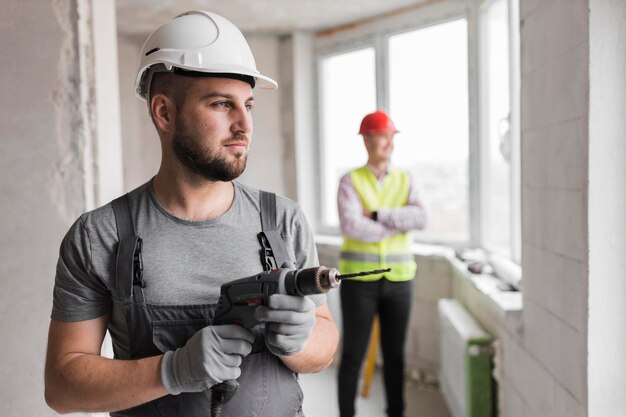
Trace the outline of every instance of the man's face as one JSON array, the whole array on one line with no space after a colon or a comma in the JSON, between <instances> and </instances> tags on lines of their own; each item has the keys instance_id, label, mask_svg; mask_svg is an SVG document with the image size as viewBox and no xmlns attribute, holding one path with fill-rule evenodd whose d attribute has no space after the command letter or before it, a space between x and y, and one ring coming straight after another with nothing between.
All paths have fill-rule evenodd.
<instances>
[{"instance_id":1,"label":"man's face","mask_svg":"<svg viewBox=\"0 0 626 417\"><path fill-rule=\"evenodd\" d=\"M206 77L194 79L186 94L181 106L176 113L175 130L172 140L172 148L177 159L192 172L212 181L230 181L240 176L245 168L253 129L251 111L254 101L251 85L239 80Z\"/></svg>"},{"instance_id":2,"label":"man's face","mask_svg":"<svg viewBox=\"0 0 626 417\"><path fill-rule=\"evenodd\" d=\"M391 157L393 149L393 140L395 133L394 131L383 131L379 132L374 132L363 135L365 144L369 157L372 162L387 162Z\"/></svg>"}]
</instances>

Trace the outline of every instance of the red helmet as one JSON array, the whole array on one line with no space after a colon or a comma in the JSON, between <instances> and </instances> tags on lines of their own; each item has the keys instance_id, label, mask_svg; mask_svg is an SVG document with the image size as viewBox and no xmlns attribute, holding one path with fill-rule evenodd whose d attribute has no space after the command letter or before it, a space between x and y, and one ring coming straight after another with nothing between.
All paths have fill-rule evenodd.
<instances>
[{"instance_id":1,"label":"red helmet","mask_svg":"<svg viewBox=\"0 0 626 417\"><path fill-rule=\"evenodd\" d=\"M361 123L359 133L361 135L375 132L388 131L392 131L395 133L399 133L393 122L385 112L379 110L373 113L366 115L363 119Z\"/></svg>"}]
</instances>

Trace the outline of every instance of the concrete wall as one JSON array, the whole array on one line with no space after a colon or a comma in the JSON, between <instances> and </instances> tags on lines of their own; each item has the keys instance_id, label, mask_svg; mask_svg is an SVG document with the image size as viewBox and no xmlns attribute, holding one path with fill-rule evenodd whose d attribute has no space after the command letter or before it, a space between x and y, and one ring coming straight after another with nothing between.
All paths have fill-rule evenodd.
<instances>
[{"instance_id":1,"label":"concrete wall","mask_svg":"<svg viewBox=\"0 0 626 417\"><path fill-rule=\"evenodd\" d=\"M121 126L123 149L123 163L124 187L125 191L129 191L141 185L157 173L160 164L161 150L158 136L149 116L146 102L138 98L134 92L134 84L138 69L140 52L145 39L135 39L118 36L119 78L119 90L121 114Z\"/></svg>"},{"instance_id":2,"label":"concrete wall","mask_svg":"<svg viewBox=\"0 0 626 417\"><path fill-rule=\"evenodd\" d=\"M43 372L55 269L59 244L68 227L77 217L115 187L116 172L112 171L108 182L101 180L98 153L112 155L120 151L114 147L118 140L113 132L107 139L110 146L105 152L98 138L97 120L99 106L111 100L96 84L94 62L107 62L106 32L115 27L113 2L98 0L96 16L90 0L21 1L9 0L3 3L0 18L0 48L7 58L0 79L0 138L0 165L5 175L0 181L0 209L3 213L0 237L0 313L2 317L0 352L0 407L2 416L49 416L56 415L44 402ZM114 102L107 109L111 117L109 126L115 129L114 120L118 105Z\"/></svg>"},{"instance_id":3,"label":"concrete wall","mask_svg":"<svg viewBox=\"0 0 626 417\"><path fill-rule=\"evenodd\" d=\"M623 360L626 343L626 327L623 320L626 315L626 215L626 140L626 2L618 0L590 0L590 81L591 85L589 119L589 225L589 391L589 417L605 417L623 415L626 402L626 374Z\"/></svg>"},{"instance_id":4,"label":"concrete wall","mask_svg":"<svg viewBox=\"0 0 626 417\"><path fill-rule=\"evenodd\" d=\"M95 133L97 143L94 152L94 157L96 189L95 206L99 206L108 202L117 197L121 193L123 185L122 154L120 116L120 98L118 92L118 62L115 0L90 1L91 11L91 28L93 48L93 84L95 92L93 114L95 118L93 129Z\"/></svg>"},{"instance_id":5,"label":"concrete wall","mask_svg":"<svg viewBox=\"0 0 626 417\"><path fill-rule=\"evenodd\" d=\"M69 131L67 115L60 111L57 103L63 99L59 86L69 80L57 75L60 54L68 35L57 18L51 3L42 1L23 3L16 1L0 15L0 49L13 57L7 64L1 80L0 106L5 110L0 113L1 144L0 162L7 177L0 182L0 208L3 212L0 239L0 268L2 279L0 310L3 319L0 327L4 342L0 344L0 373L4 376L0 381L0 408L9 416L34 415L55 415L46 406L43 399L43 372L48 322L51 305L51 295L58 244L72 217L83 209L84 196L80 182L66 189L62 177L65 173L81 173L80 160L60 158L69 144L55 134L61 129ZM62 64L68 71L74 71L78 62L74 59ZM50 65L34 65L33 50L39 55L37 59ZM20 27L34 28L26 34ZM69 14L62 17L69 20Z\"/></svg>"},{"instance_id":6,"label":"concrete wall","mask_svg":"<svg viewBox=\"0 0 626 417\"><path fill-rule=\"evenodd\" d=\"M286 195L298 201L310 223L315 227L317 220L317 196L314 191L317 185L319 160L316 141L317 123L315 83L315 61L313 55L313 34L306 32L295 32L289 35L281 37L280 44L281 111L284 153L284 164Z\"/></svg>"},{"instance_id":7,"label":"concrete wall","mask_svg":"<svg viewBox=\"0 0 626 417\"><path fill-rule=\"evenodd\" d=\"M586 0L558 0L546 2L522 0L520 4L521 52L522 232L523 301L522 328L520 335L508 328L500 334L504 358L503 403L506 417L587 416L587 392L588 240L587 189L589 74L589 6Z\"/></svg>"},{"instance_id":8,"label":"concrete wall","mask_svg":"<svg viewBox=\"0 0 626 417\"><path fill-rule=\"evenodd\" d=\"M450 298L452 294L452 270L448 257L437 255L433 256L423 255L417 255L416 260L418 267L413 289L413 301L406 345L406 364L408 371L417 370L436 379L439 371L440 357L439 332L437 301L442 298Z\"/></svg>"},{"instance_id":9,"label":"concrete wall","mask_svg":"<svg viewBox=\"0 0 626 417\"><path fill-rule=\"evenodd\" d=\"M259 188L263 188L280 194L285 195L287 190L286 183L286 173L284 165L293 159L293 155L288 153L283 140L281 121L281 97L279 91L254 89L255 107L253 111L254 129L250 154L246 170L241 177L242 182ZM280 89L282 81L279 77L279 63L281 59L279 52L279 38L275 36L265 36L260 35L246 37L255 57L257 66L261 72L277 81ZM295 198L292 194L290 197Z\"/></svg>"}]
</instances>

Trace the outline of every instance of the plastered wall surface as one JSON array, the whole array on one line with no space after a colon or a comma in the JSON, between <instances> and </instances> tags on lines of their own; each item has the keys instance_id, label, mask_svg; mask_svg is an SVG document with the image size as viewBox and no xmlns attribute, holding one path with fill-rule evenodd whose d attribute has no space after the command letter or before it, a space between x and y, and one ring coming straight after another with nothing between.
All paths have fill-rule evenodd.
<instances>
[{"instance_id":1,"label":"plastered wall surface","mask_svg":"<svg viewBox=\"0 0 626 417\"><path fill-rule=\"evenodd\" d=\"M41 415L55 415L43 402L43 369L54 272L58 245L72 217L82 209L82 188L65 187L63 177L79 171L81 162L72 159L72 145L55 137L60 130L65 131L68 120L57 113L56 104L61 100L57 72L59 57L66 40L65 29L56 18L56 13L50 2L24 2L12 1L4 5L0 20L0 49L11 56L0 79L0 106L4 111L0 112L0 163L5 174L0 182L0 208L3 212L0 239L0 275L2 279L0 295L1 332L3 341L0 345L0 406L3 415L12 416ZM38 54L38 60L50 65L34 65L33 54ZM68 61L66 68L70 71L73 63ZM33 28L24 32L24 27Z\"/></svg>"},{"instance_id":2,"label":"plastered wall surface","mask_svg":"<svg viewBox=\"0 0 626 417\"><path fill-rule=\"evenodd\" d=\"M160 164L161 150L159 139L155 129L149 117L147 103L136 96L134 92L134 84L139 62L139 58L144 39L133 39L118 37L119 75L119 90L121 114L121 123L123 156L124 190L129 191L143 184L157 172Z\"/></svg>"},{"instance_id":3,"label":"plastered wall surface","mask_svg":"<svg viewBox=\"0 0 626 417\"><path fill-rule=\"evenodd\" d=\"M0 239L0 306L2 342L0 346L0 408L2 416L51 416L56 415L44 402L43 371L55 268L60 241L69 226L86 207L83 152L86 134L80 115L87 103L80 91L81 67L79 47L84 40L78 34L76 1L27 1L10 0L3 3L0 15L0 50L11 58L6 60L0 80L0 109L0 163L4 174L0 182L0 208L3 212Z\"/></svg>"},{"instance_id":4,"label":"plastered wall surface","mask_svg":"<svg viewBox=\"0 0 626 417\"><path fill-rule=\"evenodd\" d=\"M244 183L259 188L263 188L285 196L287 190L284 165L293 159L293 155L286 152L283 140L281 126L281 104L279 91L265 90L257 88L254 90L255 106L253 110L254 130L251 148L246 169L240 179ZM279 40L277 36L247 35L246 38L255 57L257 67L261 73L277 81L280 89L282 81L279 77Z\"/></svg>"},{"instance_id":5,"label":"plastered wall surface","mask_svg":"<svg viewBox=\"0 0 626 417\"><path fill-rule=\"evenodd\" d=\"M0 77L1 104L0 125L0 164L5 174L0 180L0 207L4 213L0 236L0 311L2 315L0 353L0 414L10 417L58 415L44 403L44 365L55 272L59 246L66 231L79 215L121 188L121 172L117 115L117 98L108 94L117 77L100 77L105 85L97 83L96 61L100 70L110 72L110 63L115 68L114 58L116 45L112 37L115 25L113 0L100 0L95 8L91 0L18 1L10 0L3 3L0 18L0 50L10 56ZM98 129L97 118L104 119Z\"/></svg>"},{"instance_id":6,"label":"plastered wall surface","mask_svg":"<svg viewBox=\"0 0 626 417\"><path fill-rule=\"evenodd\" d=\"M591 84L589 128L589 351L589 417L608 417L624 415L626 400L626 373L623 359L626 343L626 327L623 319L626 315L626 215L626 197L624 182L626 175L626 85L626 2L618 0L601 1L590 0L590 80Z\"/></svg>"},{"instance_id":7,"label":"plastered wall surface","mask_svg":"<svg viewBox=\"0 0 626 417\"><path fill-rule=\"evenodd\" d=\"M520 4L521 58L522 228L523 306L521 331L504 327L500 334L504 356L503 393L504 415L530 417L567 416L578 417L587 416L587 308L588 284L587 189L589 70L589 3L585 0L558 0L546 2L522 0Z\"/></svg>"}]
</instances>

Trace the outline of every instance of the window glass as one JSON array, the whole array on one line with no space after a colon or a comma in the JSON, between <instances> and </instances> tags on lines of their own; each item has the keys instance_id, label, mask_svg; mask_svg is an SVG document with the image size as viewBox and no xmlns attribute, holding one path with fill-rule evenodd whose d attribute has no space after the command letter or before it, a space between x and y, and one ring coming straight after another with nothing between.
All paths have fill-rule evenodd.
<instances>
[{"instance_id":1,"label":"window glass","mask_svg":"<svg viewBox=\"0 0 626 417\"><path fill-rule=\"evenodd\" d=\"M510 107L509 28L508 0L493 0L481 9L480 30L480 55L481 115L480 137L482 152L481 180L482 194L482 232L484 245L511 258L512 206L512 177L511 173L512 143Z\"/></svg>"},{"instance_id":2,"label":"window glass","mask_svg":"<svg viewBox=\"0 0 626 417\"><path fill-rule=\"evenodd\" d=\"M338 228L338 218L336 201L339 179L347 172L366 163L367 156L362 139L358 134L360 122L364 115L376 110L376 87L375 54L374 48L370 47L323 58L320 65L321 77L321 105L320 109L322 144L321 176L322 204L322 225Z\"/></svg>"},{"instance_id":3,"label":"window glass","mask_svg":"<svg viewBox=\"0 0 626 417\"><path fill-rule=\"evenodd\" d=\"M396 135L393 164L410 170L416 183L422 189L428 203L429 221L427 228L415 235L421 240L444 242L465 242L469 240L469 160L467 23L464 18L392 36L388 40L389 99L391 115L400 133Z\"/></svg>"}]
</instances>

